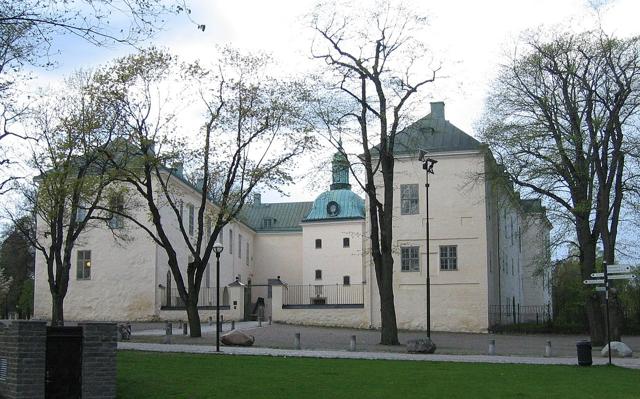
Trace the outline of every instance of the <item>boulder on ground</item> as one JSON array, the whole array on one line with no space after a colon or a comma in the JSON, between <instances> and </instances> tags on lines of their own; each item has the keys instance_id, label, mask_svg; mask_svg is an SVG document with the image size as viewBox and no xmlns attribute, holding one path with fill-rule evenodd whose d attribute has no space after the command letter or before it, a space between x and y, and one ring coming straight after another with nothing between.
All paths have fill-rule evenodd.
<instances>
[{"instance_id":1,"label":"boulder on ground","mask_svg":"<svg viewBox=\"0 0 640 399\"><path fill-rule=\"evenodd\" d=\"M611 341L611 347L612 351L611 352L612 357L632 357L633 353L629 346L628 346L622 342L616 341ZM605 345L605 347L601 350L601 354L604 358L608 356L609 349L609 345Z\"/></svg>"},{"instance_id":2,"label":"boulder on ground","mask_svg":"<svg viewBox=\"0 0 640 399\"><path fill-rule=\"evenodd\" d=\"M240 331L236 330L233 330L225 334L220 337L221 342L225 345L232 346L251 346L255 342L255 338Z\"/></svg>"},{"instance_id":3,"label":"boulder on ground","mask_svg":"<svg viewBox=\"0 0 640 399\"><path fill-rule=\"evenodd\" d=\"M436 349L436 345L428 338L421 338L407 341L406 347L409 353L419 353L430 354L434 353Z\"/></svg>"}]
</instances>

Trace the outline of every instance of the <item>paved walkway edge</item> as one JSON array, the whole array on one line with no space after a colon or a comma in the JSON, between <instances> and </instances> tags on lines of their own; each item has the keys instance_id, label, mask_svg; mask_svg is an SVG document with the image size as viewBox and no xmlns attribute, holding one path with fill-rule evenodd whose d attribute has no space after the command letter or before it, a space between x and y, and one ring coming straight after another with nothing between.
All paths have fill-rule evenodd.
<instances>
[{"instance_id":1,"label":"paved walkway edge","mask_svg":"<svg viewBox=\"0 0 640 399\"><path fill-rule=\"evenodd\" d=\"M379 352L356 352L329 350L325 351L319 350L296 350L253 347L221 347L220 352L216 352L214 347L208 346L177 344L165 344L118 342L118 350L131 350L157 352L190 353L199 354L234 355L289 357L347 359L420 361L451 362L480 363L521 364L558 365L577 365L577 360L573 358L551 357L492 356L484 355L448 355L434 354L428 355ZM622 367L640 369L640 360L632 358L613 359L613 364ZM593 358L593 365L607 365L607 358Z\"/></svg>"}]
</instances>

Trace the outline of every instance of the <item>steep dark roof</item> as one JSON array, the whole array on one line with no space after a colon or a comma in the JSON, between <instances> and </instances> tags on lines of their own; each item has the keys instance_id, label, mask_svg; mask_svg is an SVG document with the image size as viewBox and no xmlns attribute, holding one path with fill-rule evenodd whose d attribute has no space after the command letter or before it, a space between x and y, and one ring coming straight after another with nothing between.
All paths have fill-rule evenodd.
<instances>
[{"instance_id":1,"label":"steep dark roof","mask_svg":"<svg viewBox=\"0 0 640 399\"><path fill-rule=\"evenodd\" d=\"M302 231L300 223L310 210L314 202L292 202L290 203L267 203L246 205L241 213L240 219L257 232L267 232ZM265 219L271 219L271 226L265 225Z\"/></svg>"},{"instance_id":2,"label":"steep dark roof","mask_svg":"<svg viewBox=\"0 0 640 399\"><path fill-rule=\"evenodd\" d=\"M403 154L415 154L420 148L431 152L463 151L480 149L481 143L477 140L443 118L433 117L431 113L412 124L396 135L394 153L398 155Z\"/></svg>"}]
</instances>

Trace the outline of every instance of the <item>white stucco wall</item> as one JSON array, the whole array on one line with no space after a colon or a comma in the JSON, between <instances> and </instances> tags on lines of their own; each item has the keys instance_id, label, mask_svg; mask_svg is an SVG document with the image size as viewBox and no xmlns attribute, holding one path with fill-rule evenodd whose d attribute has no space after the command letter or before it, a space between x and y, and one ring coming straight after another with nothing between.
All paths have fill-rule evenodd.
<instances>
[{"instance_id":1,"label":"white stucco wall","mask_svg":"<svg viewBox=\"0 0 640 399\"><path fill-rule=\"evenodd\" d=\"M479 178L484 169L484 157L479 152L452 153L430 153L437 161L434 174L429 176L430 187L429 197L430 247L429 252L431 287L431 325L433 330L460 331L485 331L488 327L487 275L486 271L488 263L485 194L484 182ZM395 165L394 212L394 291L398 328L415 329L426 329L426 245L425 173L416 157L397 158ZM401 184L419 184L419 214L401 215L401 195L400 188ZM420 270L411 272L401 271L401 250L402 246L420 246ZM440 270L440 245L457 245L458 270ZM372 279L372 324L376 327L380 326L379 301L376 282ZM378 185L382 194L382 180L380 175ZM373 267L371 259L368 263Z\"/></svg>"},{"instance_id":2,"label":"white stucco wall","mask_svg":"<svg viewBox=\"0 0 640 399\"><path fill-rule=\"evenodd\" d=\"M302 248L303 265L302 270L302 284L309 285L326 285L343 284L343 276L350 276L350 284L359 284L363 282L363 268L362 264L363 246L363 232L364 220L335 221L303 223ZM343 248L343 238L349 238L349 248ZM322 270L322 278L318 280L315 276L315 270ZM322 248L315 248L316 239L322 240Z\"/></svg>"},{"instance_id":3,"label":"white stucco wall","mask_svg":"<svg viewBox=\"0 0 640 399\"><path fill-rule=\"evenodd\" d=\"M274 286L272 291L273 293L272 301L273 305L272 313L273 321L283 323L291 324L344 327L355 328L368 328L370 323L368 317L369 311L368 306L365 301L365 306L361 308L324 308L318 307L314 308L294 309L282 308L282 298L284 286Z\"/></svg>"},{"instance_id":4,"label":"white stucco wall","mask_svg":"<svg viewBox=\"0 0 640 399\"><path fill-rule=\"evenodd\" d=\"M253 281L254 284L267 284L269 279L275 279L278 275L285 282L289 284L302 284L302 231L295 232L275 233L268 232L255 234L255 251L258 255L255 261L255 267L253 271L254 276Z\"/></svg>"},{"instance_id":5,"label":"white stucco wall","mask_svg":"<svg viewBox=\"0 0 640 399\"><path fill-rule=\"evenodd\" d=\"M150 320L156 316L155 291L156 284L155 275L155 245L141 229L132 227L130 222L125 222L125 230L130 239L128 242L116 241L110 231L105 228L88 229L81 235L74 248L71 263L69 287L64 303L64 316L66 320ZM51 295L48 288L46 264L41 253L37 252L35 270L34 318L51 318ZM76 265L78 250L91 250L91 278L87 280L78 280L76 276Z\"/></svg>"}]
</instances>

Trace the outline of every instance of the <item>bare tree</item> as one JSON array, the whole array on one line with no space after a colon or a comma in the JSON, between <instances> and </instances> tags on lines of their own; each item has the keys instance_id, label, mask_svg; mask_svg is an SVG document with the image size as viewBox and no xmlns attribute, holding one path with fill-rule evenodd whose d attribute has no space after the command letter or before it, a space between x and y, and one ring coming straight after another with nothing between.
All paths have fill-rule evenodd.
<instances>
[{"instance_id":1,"label":"bare tree","mask_svg":"<svg viewBox=\"0 0 640 399\"><path fill-rule=\"evenodd\" d=\"M224 225L238 218L252 191L258 186L277 188L291 180L288 171L296 157L314 145L302 114L307 93L299 83L271 79L265 72L270 61L268 57L247 55L228 49L223 52L217 68L209 70L195 64L178 66L174 58L165 53L152 49L116 62L113 67L105 71L103 84L109 85L126 113L126 145L121 148L128 160L122 171L122 178L145 203L152 223L125 215L148 234L166 253L169 266L181 298L185 302L192 338L201 336L198 302L201 283L215 243ZM174 141L175 133L164 124L176 116L159 104L154 94L173 70L182 73L181 84L198 88L196 102L204 106L204 123L193 143L195 147L190 150L187 143ZM180 205L185 192L192 192L197 200L194 225L183 219ZM181 265L177 255L185 247L190 259L187 265ZM184 164L190 175L170 166L177 162ZM171 231L177 227L179 240Z\"/></svg>"},{"instance_id":2,"label":"bare tree","mask_svg":"<svg viewBox=\"0 0 640 399\"><path fill-rule=\"evenodd\" d=\"M632 151L640 97L639 38L619 39L610 37L600 31L578 34L556 34L546 39L533 33L527 35L506 64L502 66L489 94L482 136L503 166L499 171L518 186L545 197L560 221L567 221L573 226L583 279L589 278L596 266L596 246L601 239L605 250L605 260L610 264L615 261L615 246L624 193L636 185L637 165L626 156ZM592 340L599 343L604 341L604 326L599 302L594 294L586 300Z\"/></svg>"},{"instance_id":3,"label":"bare tree","mask_svg":"<svg viewBox=\"0 0 640 399\"><path fill-rule=\"evenodd\" d=\"M312 26L318 36L312 47L312 57L326 63L326 71L334 80L327 82L334 97L328 111L320 112L328 132L327 137L345 156L349 157L343 146L342 139L349 129L349 124L355 124L356 139L362 152L355 158L352 154L349 163L362 170L365 177L355 178L368 197L369 235L371 250L381 302L381 343L387 345L398 344L393 288L393 233L394 147L396 134L403 128L405 114L419 88L435 80L437 69L425 76L420 62L427 52L416 37L416 33L426 22L401 5L395 6L387 2L382 2L367 10L352 10L342 14L343 9L332 3L319 4L312 16ZM382 187L376 187L376 180L382 176Z\"/></svg>"}]
</instances>

